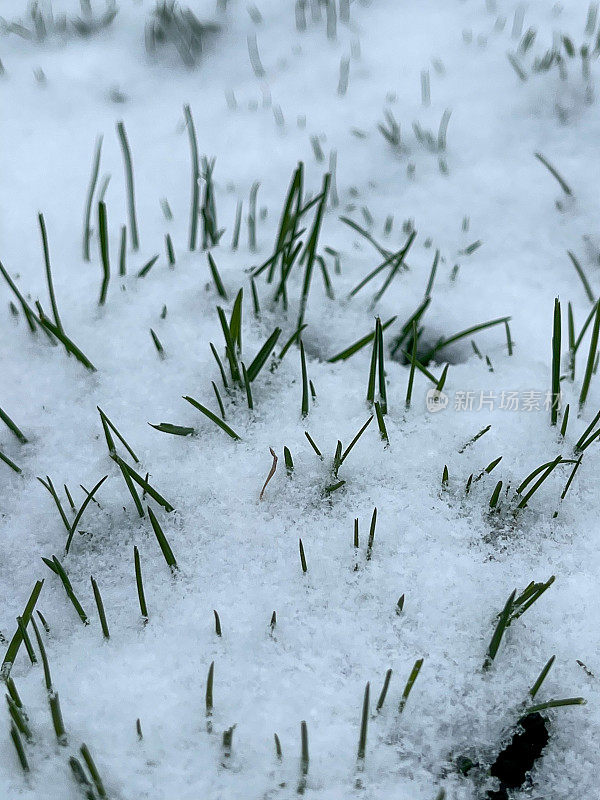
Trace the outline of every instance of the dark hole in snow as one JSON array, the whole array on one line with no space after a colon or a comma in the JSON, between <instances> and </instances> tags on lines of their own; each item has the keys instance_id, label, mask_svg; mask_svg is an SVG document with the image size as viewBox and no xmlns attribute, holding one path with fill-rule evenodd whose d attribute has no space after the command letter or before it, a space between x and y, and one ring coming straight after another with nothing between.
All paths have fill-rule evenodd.
<instances>
[{"instance_id":1,"label":"dark hole in snow","mask_svg":"<svg viewBox=\"0 0 600 800\"><path fill-rule=\"evenodd\" d=\"M540 758L549 739L546 720L540 713L531 713L522 718L510 742L499 754L489 773L500 780L500 790L487 791L487 800L505 800L509 797L508 790L521 787L525 781L527 775L535 765L536 760Z\"/></svg>"},{"instance_id":2,"label":"dark hole in snow","mask_svg":"<svg viewBox=\"0 0 600 800\"><path fill-rule=\"evenodd\" d=\"M441 340L446 338L444 334L436 330L425 328L418 335L417 354L417 359L424 367L433 364L457 364L464 363L474 354L469 339L464 339L451 344L438 350L431 356L431 352ZM400 336L391 341L390 350L390 357L404 365L411 363L404 353L412 354L413 340L412 334L401 341ZM449 332L448 336L453 335Z\"/></svg>"}]
</instances>

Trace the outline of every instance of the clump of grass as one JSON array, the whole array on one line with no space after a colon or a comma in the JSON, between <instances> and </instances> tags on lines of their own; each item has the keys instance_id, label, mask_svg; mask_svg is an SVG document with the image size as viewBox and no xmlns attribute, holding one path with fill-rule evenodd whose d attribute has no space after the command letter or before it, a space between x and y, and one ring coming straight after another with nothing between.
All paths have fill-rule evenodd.
<instances>
[{"instance_id":1,"label":"clump of grass","mask_svg":"<svg viewBox=\"0 0 600 800\"><path fill-rule=\"evenodd\" d=\"M552 584L556 576L552 576L545 582L541 583L531 582L521 594L517 596L517 589L513 590L500 614L483 663L483 669L488 670L492 665L496 657L503 637L508 627L531 607Z\"/></svg>"},{"instance_id":2,"label":"clump of grass","mask_svg":"<svg viewBox=\"0 0 600 800\"><path fill-rule=\"evenodd\" d=\"M47 335L53 344L56 337L63 345L68 354L71 354L91 372L97 371L92 363L65 333L63 329L59 327L48 318L44 313L39 303L37 305L39 316L33 311L13 281L1 262L0 263L0 272L15 295L22 309L32 333L36 332L36 325L41 327Z\"/></svg>"},{"instance_id":3,"label":"clump of grass","mask_svg":"<svg viewBox=\"0 0 600 800\"><path fill-rule=\"evenodd\" d=\"M167 49L176 51L183 64L189 68L195 68L202 54L206 37L214 34L219 30L219 26L214 23L201 22L190 8L186 6L181 6L174 0L159 0L150 15L146 24L145 37L146 50L148 54L154 56Z\"/></svg>"}]
</instances>

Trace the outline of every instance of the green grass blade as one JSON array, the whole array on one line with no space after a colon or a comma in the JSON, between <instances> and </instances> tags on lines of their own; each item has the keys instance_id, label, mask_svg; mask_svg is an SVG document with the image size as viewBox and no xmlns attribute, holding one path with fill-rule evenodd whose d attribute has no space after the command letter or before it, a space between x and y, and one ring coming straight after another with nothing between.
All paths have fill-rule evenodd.
<instances>
[{"instance_id":1,"label":"green grass blade","mask_svg":"<svg viewBox=\"0 0 600 800\"><path fill-rule=\"evenodd\" d=\"M345 460L368 426L369 426L373 419L373 414L369 418L359 430L349 445L340 457L339 462L340 466Z\"/></svg>"},{"instance_id":2,"label":"green grass blade","mask_svg":"<svg viewBox=\"0 0 600 800\"><path fill-rule=\"evenodd\" d=\"M228 300L228 296L223 284L216 264L213 257L210 252L207 255L209 266L212 278L218 293L220 297L227 301Z\"/></svg>"},{"instance_id":3,"label":"green grass blade","mask_svg":"<svg viewBox=\"0 0 600 800\"><path fill-rule=\"evenodd\" d=\"M483 669L486 670L490 668L496 656L503 636L509 624L516 595L516 588L509 597L498 619L498 621L488 648L485 660L484 659Z\"/></svg>"},{"instance_id":4,"label":"green grass blade","mask_svg":"<svg viewBox=\"0 0 600 800\"><path fill-rule=\"evenodd\" d=\"M361 766L365 759L367 739L368 720L369 712L369 706L370 684L367 682L365 689L362 708L359 742L357 754L357 760Z\"/></svg>"},{"instance_id":5,"label":"green grass blade","mask_svg":"<svg viewBox=\"0 0 600 800\"><path fill-rule=\"evenodd\" d=\"M147 508L152 526L154 532L166 562L172 573L176 573L178 566L168 541L152 509L148 506Z\"/></svg>"},{"instance_id":6,"label":"green grass blade","mask_svg":"<svg viewBox=\"0 0 600 800\"><path fill-rule=\"evenodd\" d=\"M95 145L94 156L91 176L85 203L84 220L82 250L84 261L90 262L90 249L91 229L90 225L92 204L98 178L103 137L98 135Z\"/></svg>"},{"instance_id":7,"label":"green grass blade","mask_svg":"<svg viewBox=\"0 0 600 800\"><path fill-rule=\"evenodd\" d=\"M421 658L416 660L404 689L399 705L398 712L402 713L405 707L412 689L422 667L424 659Z\"/></svg>"},{"instance_id":8,"label":"green grass blade","mask_svg":"<svg viewBox=\"0 0 600 800\"><path fill-rule=\"evenodd\" d=\"M560 404L560 376L561 354L561 309L559 301L557 297L554 302L553 330L552 341L552 372L551 401L550 416L551 414L551 425L556 427L558 420L558 416Z\"/></svg>"},{"instance_id":9,"label":"green grass blade","mask_svg":"<svg viewBox=\"0 0 600 800\"><path fill-rule=\"evenodd\" d=\"M307 372L305 353L302 340L300 340L301 371L302 377L302 390L301 413L302 418L305 418L309 412L309 394Z\"/></svg>"},{"instance_id":10,"label":"green grass blade","mask_svg":"<svg viewBox=\"0 0 600 800\"><path fill-rule=\"evenodd\" d=\"M571 251L567 251L569 257L581 281L588 299L593 304L597 303L594 296L593 291L587 278L578 260Z\"/></svg>"},{"instance_id":11,"label":"green grass blade","mask_svg":"<svg viewBox=\"0 0 600 800\"><path fill-rule=\"evenodd\" d=\"M9 676L23 639L20 629L18 628L11 640L3 660L0 672L1 676L5 679ZM43 585L44 581L43 579L36 582L22 614L21 618L25 627L29 624Z\"/></svg>"},{"instance_id":12,"label":"green grass blade","mask_svg":"<svg viewBox=\"0 0 600 800\"><path fill-rule=\"evenodd\" d=\"M529 691L529 694L532 700L534 699L536 695L548 674L555 660L556 656L554 654L548 661L542 670L540 674L533 685Z\"/></svg>"},{"instance_id":13,"label":"green grass blade","mask_svg":"<svg viewBox=\"0 0 600 800\"><path fill-rule=\"evenodd\" d=\"M579 398L579 409L581 413L586 401L594 369L598 345L598 341L600 330L600 301L597 301L595 310L594 324L591 337L585 374Z\"/></svg>"},{"instance_id":14,"label":"green grass blade","mask_svg":"<svg viewBox=\"0 0 600 800\"><path fill-rule=\"evenodd\" d=\"M46 276L48 288L54 321L58 329L64 332L59 314L55 295L51 270L48 241L45 222L43 214L39 212L38 217L41 235L44 257Z\"/></svg>"},{"instance_id":15,"label":"green grass blade","mask_svg":"<svg viewBox=\"0 0 600 800\"><path fill-rule=\"evenodd\" d=\"M248 378L252 383L256 378L267 361L277 342L281 333L281 328L277 327L269 337L251 363L248 369Z\"/></svg>"},{"instance_id":16,"label":"green grass blade","mask_svg":"<svg viewBox=\"0 0 600 800\"><path fill-rule=\"evenodd\" d=\"M241 437L230 427L222 420L215 415L208 409L192 398L188 396L184 396L184 399L200 411L233 439L236 440L241 440Z\"/></svg>"},{"instance_id":17,"label":"green grass blade","mask_svg":"<svg viewBox=\"0 0 600 800\"><path fill-rule=\"evenodd\" d=\"M98 610L102 630L104 638L108 640L110 635L101 594L96 581L92 575L91 582L94 596Z\"/></svg>"},{"instance_id":18,"label":"green grass blade","mask_svg":"<svg viewBox=\"0 0 600 800\"><path fill-rule=\"evenodd\" d=\"M143 488L144 493L146 493L168 512L174 511L174 507L148 483L148 481L144 479L131 467L119 457L116 453L112 458L121 468L127 472L130 478Z\"/></svg>"},{"instance_id":19,"label":"green grass blade","mask_svg":"<svg viewBox=\"0 0 600 800\"><path fill-rule=\"evenodd\" d=\"M134 545L134 563L136 582L137 591L141 614L145 621L147 621L149 617L145 596L141 567L141 564L138 547Z\"/></svg>"},{"instance_id":20,"label":"green grass blade","mask_svg":"<svg viewBox=\"0 0 600 800\"><path fill-rule=\"evenodd\" d=\"M131 236L132 247L135 252L139 249L139 236L136 215L133 170L131 153L124 125L122 121L118 121L116 127L121 146L124 164L127 189L129 219L129 228Z\"/></svg>"},{"instance_id":21,"label":"green grass blade","mask_svg":"<svg viewBox=\"0 0 600 800\"><path fill-rule=\"evenodd\" d=\"M98 203L98 223L100 252L103 272L103 276L98 304L101 306L105 304L110 278L109 245L108 244L108 228L106 206L104 202Z\"/></svg>"},{"instance_id":22,"label":"green grass blade","mask_svg":"<svg viewBox=\"0 0 600 800\"><path fill-rule=\"evenodd\" d=\"M108 477L106 474L94 487L91 492L87 495L80 508L70 528L65 548L65 552L68 553L76 528L80 520L88 505L94 497L96 492Z\"/></svg>"}]
</instances>

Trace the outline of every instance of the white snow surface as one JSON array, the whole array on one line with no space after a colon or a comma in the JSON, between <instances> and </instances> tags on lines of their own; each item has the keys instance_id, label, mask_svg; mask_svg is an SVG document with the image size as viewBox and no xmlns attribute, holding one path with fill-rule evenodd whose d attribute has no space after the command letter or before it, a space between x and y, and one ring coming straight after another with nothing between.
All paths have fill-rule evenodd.
<instances>
[{"instance_id":1,"label":"white snow surface","mask_svg":"<svg viewBox=\"0 0 600 800\"><path fill-rule=\"evenodd\" d=\"M558 500L571 468L558 467L521 512L489 513L489 498L499 479L514 489L533 469L561 454L566 458L600 406L600 378L594 377L582 416L577 415L591 326L578 353L575 381L561 384L572 411L564 441L552 425L543 400L550 389L553 298L561 297L565 360L568 300L579 331L592 306L566 253L575 252L595 291L600 292L598 248L600 113L594 93L600 70L592 57L588 83L576 58L563 81L555 68L520 81L505 55L520 45L511 29L522 5L508 0L374 0L350 4L350 21L327 38L325 13L298 32L293 1L257 0L263 22L254 22L244 2L188 2L200 19L219 22L194 70L174 58L151 60L144 49L144 23L155 2L123 0L110 28L91 37L50 37L40 44L9 33L0 36L2 116L0 122L0 260L23 292L50 312L37 216L45 215L58 308L66 331L98 368L93 374L9 312L10 288L0 284L0 405L29 438L24 446L0 423L0 450L23 469L18 475L0 461L0 631L9 640L36 580L45 578L38 605L51 629L44 641L67 732L66 748L54 736L41 664L31 665L23 645L11 672L29 716L34 741L24 744L31 770L24 776L10 738L8 712L0 726L0 798L67 800L85 797L67 762L86 742L112 800L178 800L294 797L300 774L300 722L307 722L310 753L306 798L434 800L442 788L452 800L482 800L486 787L455 770L462 754L489 766L519 717L529 689L551 654L557 659L536 700L584 696L588 705L548 711L550 741L520 797L599 799L598 768L600 645L598 444L589 447L564 502ZM248 269L271 255L284 198L297 161L305 162L307 191L317 194L332 151L337 151L337 206L330 197L318 245L331 273L335 299L328 298L316 267L302 336L317 397L302 420L300 354L294 346L275 370L265 367L253 385L254 411L240 392L228 399L208 343L225 352L216 306L230 312L237 290L244 286L243 354L247 365L276 325L284 329L277 350L296 328L303 269L290 276L288 312L271 303L273 284L257 279L263 315L253 317ZM339 470L345 486L326 497L337 439L347 445L371 412L365 402L371 346L336 364L327 359L373 329L375 316L398 318L384 336L388 345L423 297L436 248L442 254L425 322L427 341L508 315L515 351L509 356L503 325L460 340L448 356L448 409L432 415L424 403L429 381L417 372L411 408L404 409L410 368L386 356L389 448L373 421ZM218 223L227 229L213 252L230 301L218 297L203 250L189 253L190 150L182 111L187 102L194 116L200 153L213 157ZM169 514L149 499L180 566L172 577L147 518L139 518L118 468L109 457L96 406L101 407L141 458L136 468L176 509ZM112 274L106 306L97 306L102 272L95 233L90 264L81 259L82 222L95 139L104 135L100 176L112 175L106 193ZM528 0L521 32L537 29L527 64L562 33L583 44L588 3ZM371 304L381 276L348 300L350 290L383 260L373 246L338 219L348 215L392 251L407 240L401 224L410 218L418 232L407 263L375 306ZM124 120L133 158L141 250L127 253L128 277L117 275L120 226L128 223L124 171L115 122ZM481 668L499 613L511 592L555 575L557 581L507 632L491 670ZM101 477L109 476L84 513L67 556L65 527L38 477L50 476L72 521L62 486L67 483L77 506ZM541 411L478 410L480 392L540 391ZM450 109L445 173L412 131L413 121L436 133L444 109ZM181 398L190 395L217 413L211 380L222 388L228 423L243 439L235 442ZM57 576L41 561L57 555L91 621L82 625ZM366 756L357 789L357 753L363 692L369 681L371 700ZM400 125L404 148L398 153L377 130L387 108ZM139 547L150 621L139 616L132 546ZM248 246L248 192L256 180L258 189L257 252ZM205 722L206 677L215 661L213 732ZM148 426L165 421L197 428L194 437L169 436ZM102 634L89 576L99 582L111 639ZM397 704L417 658L424 664L402 715ZM258 79L248 57L247 37L256 35L265 75ZM237 199L245 202L239 250L230 249ZM533 153L542 152L572 188L569 198ZM465 495L465 481L501 455L503 461ZM7 21L24 16L27 3L5 0L0 12ZM475 392L474 410L454 410L458 391ZM372 508L379 512L371 560L365 557ZM387 668L394 670L385 706L374 713ZM348 92L337 94L342 58L350 59ZM235 723L231 757L223 758L221 734ZM169 270L163 244L170 232L178 260ZM272 460L269 447L279 455L278 470L259 500ZM422 105L421 71L430 74L431 104ZM161 257L143 280L134 273L157 252ZM335 274L326 246L340 251L341 274ZM78 12L79 3L55 0L54 11ZM292 451L295 472L287 477L282 447ZM360 519L360 552L353 551L353 519ZM317 162L309 137L318 135L325 159ZM324 454L319 461L303 433L307 429ZM149 329L159 336L167 357L159 359ZM301 572L298 539L304 544L309 571ZM488 424L491 430L461 452L463 445ZM280 737L284 759L276 761L273 733ZM160 209L165 196L174 214L169 222ZM215 636L214 608L220 614L222 637ZM395 221L388 237L382 228L389 213ZM114 87L125 95L125 103L111 102ZM470 255L460 252L479 239L483 244ZM494 371L471 348L472 337ZM439 377L444 359L430 368Z\"/></svg>"}]
</instances>

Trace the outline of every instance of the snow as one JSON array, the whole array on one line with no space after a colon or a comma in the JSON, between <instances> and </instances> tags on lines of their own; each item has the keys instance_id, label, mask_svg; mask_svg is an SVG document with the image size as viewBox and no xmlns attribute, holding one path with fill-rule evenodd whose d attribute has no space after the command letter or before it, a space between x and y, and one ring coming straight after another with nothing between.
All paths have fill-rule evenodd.
<instances>
[{"instance_id":1,"label":"snow","mask_svg":"<svg viewBox=\"0 0 600 800\"><path fill-rule=\"evenodd\" d=\"M577 658L598 676L598 450L592 444L555 518L569 467L557 468L521 513L489 515L488 500L499 479L515 488L534 468L562 454L566 458L600 406L600 385L595 377L581 420L576 413L590 333L578 353L576 381L561 384L572 411L564 443L543 409L551 378L552 302L561 297L565 359L568 300L572 303L578 332L592 307L565 251L573 250L598 291L598 102L588 102L578 59L563 82L555 69L521 82L505 56L519 47L511 32L517 2L471 0L351 3L351 24L338 23L336 40L327 39L325 16L297 32L293 3L259 0L262 23L254 24L243 3L189 2L200 19L219 22L195 70L185 69L173 55L152 62L144 51L144 21L155 2L122 0L112 27L90 38L49 39L41 44L2 34L0 259L22 291L50 311L36 213L46 218L55 289L65 330L98 368L93 375L9 313L10 290L2 283L0 404L30 439L26 446L0 427L0 449L23 469L19 476L0 462L0 630L9 640L36 580L46 579L38 604L52 631L44 639L67 730L68 747L56 744L40 664L31 665L22 646L12 672L28 714L35 741L25 745L31 772L23 776L6 723L0 725L0 798L83 798L67 760L88 744L111 799L292 798L300 776L300 721L308 724L310 758L306 797L433 800L442 787L453 800L480 799L486 790L454 768L461 754L489 765L522 711L528 690L551 655L557 659L537 699L584 696L588 705L550 711L550 742L522 796L600 798L596 782L599 684L576 663ZM217 412L211 381L222 384L208 343L223 351L217 296L203 251L188 252L190 152L182 111L191 105L201 154L214 157L218 223L227 230L213 253L231 302L244 285L243 352L247 365L277 324L285 341L296 328L301 270L290 279L290 309L270 308L267 283L257 279L263 315L253 319L248 270L271 255L284 197L297 161L306 163L306 189L316 196L334 149L339 207L329 205L319 243L341 252L342 275L332 275L336 300L328 299L315 268L303 338L317 399L302 420L300 354L294 346L275 370L264 369L253 385L253 412L242 395L226 404L227 421L243 440L236 443L181 398L187 394ZM326 360L373 329L374 317L398 317L386 345L422 300L436 247L442 256L425 322L428 342L488 320L509 315L515 354L508 356L503 325L472 336L494 371L462 340L454 346L446 386L450 406L436 415L426 411L427 379L417 373L411 409L403 408L410 367L387 358L389 449L372 423L339 470L343 488L324 498L337 439L346 446L371 413L365 402L371 347L333 365ZM141 458L137 470L177 509L171 515L152 504L180 566L171 577L147 518L139 519L118 469L108 455L96 405L103 409ZM111 174L107 195L112 274L107 304L98 308L102 268L94 235L91 264L80 257L83 213L96 135L104 134L100 176ZM347 293L382 260L374 248L338 219L345 214L364 226L363 205L375 219L371 234L392 251L403 246L402 222L411 218L418 233L407 263L375 308L370 305L379 278L350 300ZM538 30L531 52L542 56L557 31L582 44L588 5L578 0L561 6L529 0L522 27ZM115 122L124 120L132 151L141 249L127 257L128 277L117 277L120 226L127 223L125 180ZM512 590L555 575L557 581L508 631L491 670L481 669L497 617ZM62 486L66 482L78 506L101 477L109 476L83 516L68 556L63 557L66 532L50 496L35 477L50 475L68 509ZM366 760L356 789L356 757L364 686L370 681L372 714L388 667L394 670L385 706L369 720ZM481 392L540 392L540 411L477 410ZM445 174L412 132L413 121L436 133L444 110L450 108ZM40 561L55 554L64 565L91 623L82 626L58 578ZM259 180L258 252L250 252L247 232L248 192ZM386 108L399 121L404 149L398 154L378 132ZM150 620L139 617L132 546L139 547ZM89 576L101 587L111 638L103 641ZM403 714L396 710L406 681L416 659L425 660ZM215 661L213 733L206 731L206 675ZM574 190L569 200L533 153L542 152ZM248 59L247 36L255 34L266 76L257 79ZM196 437L167 436L147 423L193 425ZM240 248L229 248L238 198L245 202ZM464 495L466 479L500 456L503 461ZM372 559L365 558L372 508L379 510ZM475 392L474 410L454 410L456 392ZM341 58L350 58L348 91L337 95ZM223 761L221 733L235 723L231 758ZM430 72L431 106L421 105L421 70ZM7 21L23 16L28 5L20 0L1 11ZM258 501L272 461L269 446L280 456L277 472ZM178 262L168 269L164 233L171 233ZM157 252L161 257L143 280L134 273ZM79 13L79 3L55 0L53 10ZM317 163L309 137L319 136L326 160ZM159 360L148 329L157 332L167 357ZM286 477L283 446L293 453L294 474ZM354 518L360 519L360 553L352 549ZM459 454L461 447L487 424L491 430ZM303 433L307 430L325 455L320 462ZM298 539L304 544L309 571L301 573ZM123 104L109 101L114 86L127 96ZM219 612L224 635L215 636L213 609ZM170 223L160 209L165 196L174 212ZM275 759L274 732L282 742L283 762ZM600 68L592 57L590 85L595 88ZM387 215L395 215L391 236L382 234ZM469 256L460 253L478 239L483 245Z\"/></svg>"}]
</instances>

